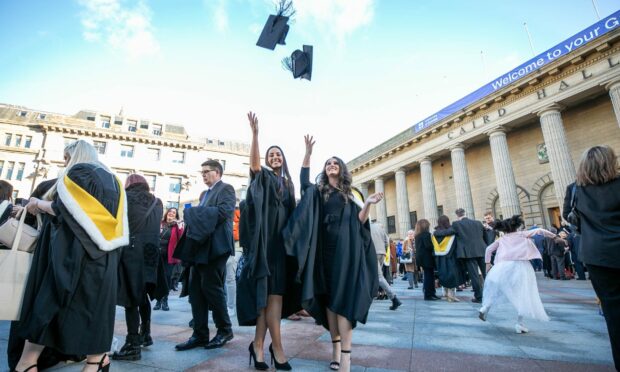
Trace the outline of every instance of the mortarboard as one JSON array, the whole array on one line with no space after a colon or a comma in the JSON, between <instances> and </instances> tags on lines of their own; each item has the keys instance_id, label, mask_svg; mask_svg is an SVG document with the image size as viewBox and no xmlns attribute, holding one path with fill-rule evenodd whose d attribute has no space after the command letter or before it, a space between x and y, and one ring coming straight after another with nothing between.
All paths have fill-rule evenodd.
<instances>
[{"instance_id":1,"label":"mortarboard","mask_svg":"<svg viewBox=\"0 0 620 372\"><path fill-rule=\"evenodd\" d=\"M270 15L260 35L256 45L267 49L274 50L277 44L285 45L285 39L289 30L289 26L288 24L289 17L281 15Z\"/></svg>"},{"instance_id":2,"label":"mortarboard","mask_svg":"<svg viewBox=\"0 0 620 372\"><path fill-rule=\"evenodd\" d=\"M290 57L286 58L282 61L284 68L292 72L294 78L300 78L304 79L311 80L312 71L313 51L313 47L309 45L303 45L303 51L298 49L293 52Z\"/></svg>"}]
</instances>

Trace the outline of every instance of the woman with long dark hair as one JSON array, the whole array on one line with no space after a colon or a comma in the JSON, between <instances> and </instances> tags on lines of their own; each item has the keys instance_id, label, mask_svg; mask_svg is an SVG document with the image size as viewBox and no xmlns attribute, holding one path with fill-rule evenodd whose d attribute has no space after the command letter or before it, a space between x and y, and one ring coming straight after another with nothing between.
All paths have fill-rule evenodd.
<instances>
[{"instance_id":1,"label":"woman with long dark hair","mask_svg":"<svg viewBox=\"0 0 620 372\"><path fill-rule=\"evenodd\" d=\"M601 302L601 306L607 325L614 360L615 368L620 370L620 176L618 160L613 150L608 146L594 146L583 153L577 172L575 198L575 208L580 217L578 227L581 233L581 259L587 266L594 289Z\"/></svg>"},{"instance_id":2,"label":"woman with long dark hair","mask_svg":"<svg viewBox=\"0 0 620 372\"><path fill-rule=\"evenodd\" d=\"M417 221L415 228L416 256L416 260L418 264L423 270L423 283L424 301L434 301L440 298L436 296L435 285L435 279L434 275L435 267L434 248L431 240L430 225L429 221L425 219L421 219Z\"/></svg>"},{"instance_id":3,"label":"woman with long dark hair","mask_svg":"<svg viewBox=\"0 0 620 372\"><path fill-rule=\"evenodd\" d=\"M529 260L541 258L539 251L531 240L534 235L539 234L553 238L555 234L540 228L524 231L518 231L523 225L523 220L520 215L516 215L511 218L495 222L493 228L505 234L486 248L485 261L487 265L487 274L484 285L482 306L479 311L479 318L484 321L490 308L502 302L509 302L517 310L518 316L515 331L519 334L529 332L523 323L523 318L528 317L544 321L549 319L542 304L538 290L535 272ZM490 265L493 252L497 252L494 261L494 265Z\"/></svg>"},{"instance_id":4,"label":"woman with long dark hair","mask_svg":"<svg viewBox=\"0 0 620 372\"><path fill-rule=\"evenodd\" d=\"M125 343L120 350L112 355L113 360L141 360L141 347L154 344L150 335L151 308L150 301L154 299L160 299L166 294L167 286L163 277L163 267L159 255L159 223L163 208L161 200L152 195L147 181L142 175L132 174L126 178L125 188L127 194L130 237L130 245L123 248L119 269L119 287L117 305L124 306L127 330L127 334Z\"/></svg>"},{"instance_id":5,"label":"woman with long dark hair","mask_svg":"<svg viewBox=\"0 0 620 372\"><path fill-rule=\"evenodd\" d=\"M449 302L459 302L455 295L456 287L463 284L462 277L456 255L456 246L455 231L452 229L449 218L445 215L438 217L438 224L431 238L433 245L437 270L438 274L439 283L444 289L444 294Z\"/></svg>"},{"instance_id":6,"label":"woman with long dark hair","mask_svg":"<svg viewBox=\"0 0 620 372\"><path fill-rule=\"evenodd\" d=\"M370 305L378 290L378 279L375 249L371 241L370 228L368 220L370 205L378 203L383 197L382 193L371 194L364 203L362 194L351 186L352 177L344 162L339 157L331 157L325 163L315 186L309 180L309 165L314 142L312 137L305 135L306 151L301 171L302 199L284 232L285 243L289 254L297 257L299 265L298 277L302 283L302 305L319 323L329 330L333 342L331 369L349 371L352 331L358 321L365 323Z\"/></svg>"},{"instance_id":7,"label":"woman with long dark hair","mask_svg":"<svg viewBox=\"0 0 620 372\"><path fill-rule=\"evenodd\" d=\"M175 283L173 283L173 273L181 261L172 257L177 244L183 232L183 228L178 219L178 212L177 208L171 207L166 210L160 225L160 254L164 269L166 280L168 284L168 290L166 294L161 300L158 300L152 310L158 310L169 311L168 298L169 291L175 289Z\"/></svg>"},{"instance_id":8,"label":"woman with long dark hair","mask_svg":"<svg viewBox=\"0 0 620 372\"><path fill-rule=\"evenodd\" d=\"M295 275L297 268L295 260L287 256L282 237L282 231L295 207L294 187L282 149L277 146L270 146L265 153L265 166L261 168L258 141L258 120L255 114L250 112L248 118L252 133L252 141L250 155L250 170L251 180L243 210L240 219L240 238L244 251L244 264L237 283L237 315L240 326L256 326L253 342L249 345L250 361L254 360L254 369L265 370L269 367L264 361L263 348L267 330L269 330L272 342L269 348L272 364L278 370L290 370L291 367L286 358L282 343L280 329L281 318L290 316L301 309L298 286L295 282Z\"/></svg>"}]
</instances>

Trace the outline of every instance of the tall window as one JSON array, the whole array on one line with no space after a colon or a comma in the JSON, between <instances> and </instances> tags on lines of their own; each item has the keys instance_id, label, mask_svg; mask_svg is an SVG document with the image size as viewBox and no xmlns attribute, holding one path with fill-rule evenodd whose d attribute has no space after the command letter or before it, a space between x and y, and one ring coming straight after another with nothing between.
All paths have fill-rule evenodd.
<instances>
[{"instance_id":1,"label":"tall window","mask_svg":"<svg viewBox=\"0 0 620 372\"><path fill-rule=\"evenodd\" d=\"M93 147L97 150L98 154L104 155L106 152L106 142L102 141L93 141Z\"/></svg>"},{"instance_id":2,"label":"tall window","mask_svg":"<svg viewBox=\"0 0 620 372\"><path fill-rule=\"evenodd\" d=\"M179 194L181 190L181 178L171 177L170 179L169 192Z\"/></svg>"},{"instance_id":3,"label":"tall window","mask_svg":"<svg viewBox=\"0 0 620 372\"><path fill-rule=\"evenodd\" d=\"M32 140L32 136L26 136L25 138L25 142L24 144L25 148L30 148L31 146Z\"/></svg>"},{"instance_id":4,"label":"tall window","mask_svg":"<svg viewBox=\"0 0 620 372\"><path fill-rule=\"evenodd\" d=\"M395 216L388 216L387 219L387 225L388 223L387 229L387 233L389 234L396 233L396 229Z\"/></svg>"},{"instance_id":5,"label":"tall window","mask_svg":"<svg viewBox=\"0 0 620 372\"><path fill-rule=\"evenodd\" d=\"M143 129L148 129L149 123L149 122L144 120L140 122L140 128Z\"/></svg>"},{"instance_id":6,"label":"tall window","mask_svg":"<svg viewBox=\"0 0 620 372\"><path fill-rule=\"evenodd\" d=\"M418 219L417 215L417 211L410 211L410 215L411 229L415 229L415 225L416 225Z\"/></svg>"},{"instance_id":7,"label":"tall window","mask_svg":"<svg viewBox=\"0 0 620 372\"><path fill-rule=\"evenodd\" d=\"M10 146L12 138L12 134L11 133L7 133L5 136L5 146Z\"/></svg>"},{"instance_id":8,"label":"tall window","mask_svg":"<svg viewBox=\"0 0 620 372\"><path fill-rule=\"evenodd\" d=\"M20 147L21 145L22 137L24 136L20 135L16 135L15 138L15 147Z\"/></svg>"},{"instance_id":9,"label":"tall window","mask_svg":"<svg viewBox=\"0 0 620 372\"><path fill-rule=\"evenodd\" d=\"M46 114L42 113L39 113L38 115L38 119L43 120L46 118Z\"/></svg>"},{"instance_id":10,"label":"tall window","mask_svg":"<svg viewBox=\"0 0 620 372\"><path fill-rule=\"evenodd\" d=\"M184 163L185 159L185 154L184 152L174 151L172 153L172 163L176 163L180 164Z\"/></svg>"},{"instance_id":11,"label":"tall window","mask_svg":"<svg viewBox=\"0 0 620 372\"><path fill-rule=\"evenodd\" d=\"M121 157L132 158L133 158L134 154L134 146L128 145L121 145Z\"/></svg>"},{"instance_id":12,"label":"tall window","mask_svg":"<svg viewBox=\"0 0 620 372\"><path fill-rule=\"evenodd\" d=\"M11 180L12 178L14 167L15 163L13 162L8 162L7 171L6 179Z\"/></svg>"},{"instance_id":13,"label":"tall window","mask_svg":"<svg viewBox=\"0 0 620 372\"><path fill-rule=\"evenodd\" d=\"M443 205L439 205L437 208L438 212L438 216L442 216L444 214L444 210Z\"/></svg>"},{"instance_id":14,"label":"tall window","mask_svg":"<svg viewBox=\"0 0 620 372\"><path fill-rule=\"evenodd\" d=\"M115 117L114 124L115 125L122 125L123 123L123 118L121 117Z\"/></svg>"},{"instance_id":15,"label":"tall window","mask_svg":"<svg viewBox=\"0 0 620 372\"><path fill-rule=\"evenodd\" d=\"M156 187L156 175L146 175L144 176L148 184L151 191L154 191Z\"/></svg>"},{"instance_id":16,"label":"tall window","mask_svg":"<svg viewBox=\"0 0 620 372\"><path fill-rule=\"evenodd\" d=\"M2 176L2 172L4 167L4 161L2 160L0 160L0 177Z\"/></svg>"},{"instance_id":17,"label":"tall window","mask_svg":"<svg viewBox=\"0 0 620 372\"><path fill-rule=\"evenodd\" d=\"M156 148L148 148L148 159L152 161L159 161L160 159L160 149Z\"/></svg>"},{"instance_id":18,"label":"tall window","mask_svg":"<svg viewBox=\"0 0 620 372\"><path fill-rule=\"evenodd\" d=\"M16 180L21 181L23 177L25 165L25 163L21 162L19 163L18 164L17 172L16 176Z\"/></svg>"},{"instance_id":19,"label":"tall window","mask_svg":"<svg viewBox=\"0 0 620 372\"><path fill-rule=\"evenodd\" d=\"M161 136L162 134L162 125L160 124L153 124L152 129L152 134L156 136Z\"/></svg>"},{"instance_id":20,"label":"tall window","mask_svg":"<svg viewBox=\"0 0 620 372\"><path fill-rule=\"evenodd\" d=\"M128 131L131 132L136 132L137 130L137 123L134 121L129 121L128 124Z\"/></svg>"},{"instance_id":21,"label":"tall window","mask_svg":"<svg viewBox=\"0 0 620 372\"><path fill-rule=\"evenodd\" d=\"M103 117L102 115L101 120L101 124L102 128L110 128L110 117Z\"/></svg>"}]
</instances>

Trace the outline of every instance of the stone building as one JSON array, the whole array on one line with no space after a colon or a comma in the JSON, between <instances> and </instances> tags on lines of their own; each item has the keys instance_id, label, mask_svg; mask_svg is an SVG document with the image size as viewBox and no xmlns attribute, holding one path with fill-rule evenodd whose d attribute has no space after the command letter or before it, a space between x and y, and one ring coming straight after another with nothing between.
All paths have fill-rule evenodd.
<instances>
[{"instance_id":1,"label":"stone building","mask_svg":"<svg viewBox=\"0 0 620 372\"><path fill-rule=\"evenodd\" d=\"M222 141L215 138L193 138L188 136L184 127L125 115L121 111L119 115L85 110L71 116L46 112L14 105L0 104L0 178L9 181L15 188L13 196L27 198L35 187L42 181L56 177L63 168L63 150L66 144L77 139L85 139L94 145L100 155L100 160L114 171L123 181L130 173L138 173L145 176L155 194L169 207L182 205L188 202L195 202L206 187L202 181L200 164L209 158L219 160L224 167L224 180L233 185L239 196L243 195L248 184L249 144L240 142Z\"/></svg>"},{"instance_id":2,"label":"stone building","mask_svg":"<svg viewBox=\"0 0 620 372\"><path fill-rule=\"evenodd\" d=\"M522 213L528 226L535 224L546 227L559 224L562 203L567 185L574 181L581 154L589 147L600 144L609 145L620 155L620 30L616 28L620 19L617 14L606 18L604 25L611 30L522 77L472 102L463 108L426 126L413 126L348 163L353 176L353 183L365 193L384 191L385 199L370 211L386 227L391 237L402 239L418 219L425 218L435 227L438 215L445 214L453 221L456 208L463 207L470 218L481 219L486 211L491 211L499 218Z\"/></svg>"}]
</instances>

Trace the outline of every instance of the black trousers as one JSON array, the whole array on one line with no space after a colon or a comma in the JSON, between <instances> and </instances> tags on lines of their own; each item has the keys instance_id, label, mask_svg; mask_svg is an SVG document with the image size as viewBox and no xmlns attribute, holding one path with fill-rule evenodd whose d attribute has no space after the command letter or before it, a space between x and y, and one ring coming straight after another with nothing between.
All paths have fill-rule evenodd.
<instances>
[{"instance_id":1,"label":"black trousers","mask_svg":"<svg viewBox=\"0 0 620 372\"><path fill-rule=\"evenodd\" d=\"M620 268L613 268L591 265L587 265L592 285L601 302L602 309L606 322L608 330L615 367L618 370L620 370Z\"/></svg>"},{"instance_id":2,"label":"black trousers","mask_svg":"<svg viewBox=\"0 0 620 372\"><path fill-rule=\"evenodd\" d=\"M210 309L213 314L213 320L217 329L217 334L226 334L232 332L232 325L228 313L227 308L225 288L226 266L228 256L222 256L208 264L196 264L192 268L189 286L189 294L194 322L194 329L193 336L205 340L209 339L208 315Z\"/></svg>"},{"instance_id":3,"label":"black trousers","mask_svg":"<svg viewBox=\"0 0 620 372\"><path fill-rule=\"evenodd\" d=\"M434 268L423 267L424 276L423 277L423 282L424 298L426 299L431 297L436 296L435 285ZM413 271L410 275L414 275Z\"/></svg>"},{"instance_id":4,"label":"black trousers","mask_svg":"<svg viewBox=\"0 0 620 372\"><path fill-rule=\"evenodd\" d=\"M127 329L129 335L135 335L139 334L139 328L141 320L143 323L150 322L151 318L151 309L150 302L146 293L145 293L143 298L143 302L137 307L125 307L125 314Z\"/></svg>"},{"instance_id":5,"label":"black trousers","mask_svg":"<svg viewBox=\"0 0 620 372\"><path fill-rule=\"evenodd\" d=\"M486 276L486 267L483 257L478 257L476 258L467 258L463 259L474 291L474 297L479 300L483 299L482 298L483 286L483 281L480 276L478 272L479 268L483 278L487 277Z\"/></svg>"}]
</instances>

